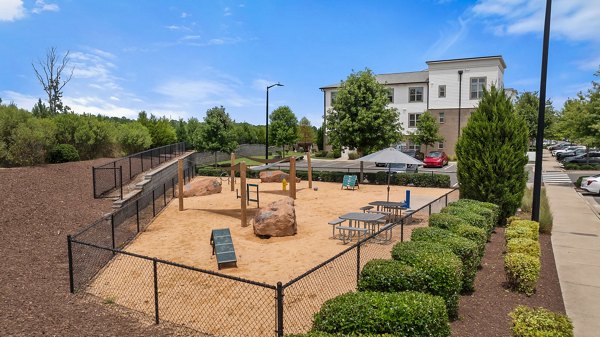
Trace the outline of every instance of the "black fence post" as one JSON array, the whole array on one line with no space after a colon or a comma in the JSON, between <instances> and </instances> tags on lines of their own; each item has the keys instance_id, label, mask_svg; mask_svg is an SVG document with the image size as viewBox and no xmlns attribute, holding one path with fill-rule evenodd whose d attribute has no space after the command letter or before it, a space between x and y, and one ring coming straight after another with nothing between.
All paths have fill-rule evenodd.
<instances>
[{"instance_id":1,"label":"black fence post","mask_svg":"<svg viewBox=\"0 0 600 337\"><path fill-rule=\"evenodd\" d=\"M448 206L448 194L445 194L445 206Z\"/></svg>"},{"instance_id":2,"label":"black fence post","mask_svg":"<svg viewBox=\"0 0 600 337\"><path fill-rule=\"evenodd\" d=\"M163 186L163 195L164 205L166 208L167 203L166 188L166 183L164 183Z\"/></svg>"},{"instance_id":3,"label":"black fence post","mask_svg":"<svg viewBox=\"0 0 600 337\"><path fill-rule=\"evenodd\" d=\"M132 169L131 156L128 157L129 163L129 180L133 179L132 178Z\"/></svg>"},{"instance_id":4,"label":"black fence post","mask_svg":"<svg viewBox=\"0 0 600 337\"><path fill-rule=\"evenodd\" d=\"M123 200L123 179L122 170L122 166L119 167L120 184L120 199Z\"/></svg>"},{"instance_id":5,"label":"black fence post","mask_svg":"<svg viewBox=\"0 0 600 337\"><path fill-rule=\"evenodd\" d=\"M153 217L157 216L156 215L155 206L155 190L152 190L152 201Z\"/></svg>"},{"instance_id":6,"label":"black fence post","mask_svg":"<svg viewBox=\"0 0 600 337\"><path fill-rule=\"evenodd\" d=\"M135 201L136 207L136 219L137 233L141 232L140 231L140 226L139 209L139 199L136 199L136 203Z\"/></svg>"},{"instance_id":7,"label":"black fence post","mask_svg":"<svg viewBox=\"0 0 600 337\"><path fill-rule=\"evenodd\" d=\"M141 172L145 171L144 170L144 166L143 153L145 152L141 152L140 154L141 166Z\"/></svg>"},{"instance_id":8,"label":"black fence post","mask_svg":"<svg viewBox=\"0 0 600 337\"><path fill-rule=\"evenodd\" d=\"M96 197L96 168L94 167L92 167L93 184L93 195L95 199Z\"/></svg>"},{"instance_id":9,"label":"black fence post","mask_svg":"<svg viewBox=\"0 0 600 337\"><path fill-rule=\"evenodd\" d=\"M115 243L115 231L114 218L114 214L115 213L111 214L111 233L112 245L112 249L114 250L116 246ZM113 255L115 255L115 253L113 250Z\"/></svg>"},{"instance_id":10,"label":"black fence post","mask_svg":"<svg viewBox=\"0 0 600 337\"><path fill-rule=\"evenodd\" d=\"M75 289L74 288L74 282L73 265L72 244L72 240L71 235L67 235L68 249L68 261L69 275L69 279L70 293L74 293Z\"/></svg>"},{"instance_id":11,"label":"black fence post","mask_svg":"<svg viewBox=\"0 0 600 337\"><path fill-rule=\"evenodd\" d=\"M284 330L283 323L284 325L283 308L283 290L282 283L278 281L276 288L277 310L277 335L278 337L282 337L283 335Z\"/></svg>"},{"instance_id":12,"label":"black fence post","mask_svg":"<svg viewBox=\"0 0 600 337\"><path fill-rule=\"evenodd\" d=\"M361 246L360 239L357 245L357 263L356 276L357 288L358 286L360 274L360 256L361 252L360 250Z\"/></svg>"},{"instance_id":13,"label":"black fence post","mask_svg":"<svg viewBox=\"0 0 600 337\"><path fill-rule=\"evenodd\" d=\"M114 161L113 164L113 168L114 182L114 186L115 188L117 187L117 183L116 166L116 161Z\"/></svg>"},{"instance_id":14,"label":"black fence post","mask_svg":"<svg viewBox=\"0 0 600 337\"><path fill-rule=\"evenodd\" d=\"M175 198L175 187L174 178L171 179L172 185L172 197Z\"/></svg>"},{"instance_id":15,"label":"black fence post","mask_svg":"<svg viewBox=\"0 0 600 337\"><path fill-rule=\"evenodd\" d=\"M153 257L153 267L154 287L154 293L155 313L155 323L159 325L159 303L158 294L159 296L158 290L158 286L157 265L157 259Z\"/></svg>"}]
</instances>

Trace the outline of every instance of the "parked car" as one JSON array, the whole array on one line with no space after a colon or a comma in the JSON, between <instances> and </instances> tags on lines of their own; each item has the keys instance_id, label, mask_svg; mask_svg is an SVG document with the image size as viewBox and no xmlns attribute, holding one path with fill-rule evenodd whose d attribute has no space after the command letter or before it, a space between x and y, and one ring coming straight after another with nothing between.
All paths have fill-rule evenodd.
<instances>
[{"instance_id":1,"label":"parked car","mask_svg":"<svg viewBox=\"0 0 600 337\"><path fill-rule=\"evenodd\" d=\"M448 164L449 160L448 156L442 151L430 151L425 157L423 161L424 163L424 167L442 167Z\"/></svg>"},{"instance_id":2,"label":"parked car","mask_svg":"<svg viewBox=\"0 0 600 337\"><path fill-rule=\"evenodd\" d=\"M556 155L556 159L559 161L561 161L565 159L566 157L570 157L579 155L587 153L585 148L578 148L580 149L566 151L562 152L558 152Z\"/></svg>"},{"instance_id":3,"label":"parked car","mask_svg":"<svg viewBox=\"0 0 600 337\"><path fill-rule=\"evenodd\" d=\"M418 167L419 165L399 163L392 163L390 164L389 165L389 171L393 173L417 173L418 171Z\"/></svg>"},{"instance_id":4,"label":"parked car","mask_svg":"<svg viewBox=\"0 0 600 337\"><path fill-rule=\"evenodd\" d=\"M554 150L550 153L554 156L559 155L557 154L562 153L568 151L573 151L580 148L584 148L585 150L585 146L578 146L574 145L576 146L568 146L561 149Z\"/></svg>"},{"instance_id":5,"label":"parked car","mask_svg":"<svg viewBox=\"0 0 600 337\"><path fill-rule=\"evenodd\" d=\"M552 151L554 150L561 149L565 147L569 146L572 144L565 142L559 142L555 144L548 147L548 150Z\"/></svg>"},{"instance_id":6,"label":"parked car","mask_svg":"<svg viewBox=\"0 0 600 337\"><path fill-rule=\"evenodd\" d=\"M421 152L417 150L404 150L402 152L414 158L418 159L422 161L424 158L424 154Z\"/></svg>"},{"instance_id":7,"label":"parked car","mask_svg":"<svg viewBox=\"0 0 600 337\"><path fill-rule=\"evenodd\" d=\"M564 159L564 163L588 164L600 164L600 152L591 152L588 154L590 158L586 158L586 154L577 155L577 156L568 157Z\"/></svg>"},{"instance_id":8,"label":"parked car","mask_svg":"<svg viewBox=\"0 0 600 337\"><path fill-rule=\"evenodd\" d=\"M580 188L588 192L593 193L600 194L600 175L594 175L596 176L592 176L583 178L581 183Z\"/></svg>"}]
</instances>

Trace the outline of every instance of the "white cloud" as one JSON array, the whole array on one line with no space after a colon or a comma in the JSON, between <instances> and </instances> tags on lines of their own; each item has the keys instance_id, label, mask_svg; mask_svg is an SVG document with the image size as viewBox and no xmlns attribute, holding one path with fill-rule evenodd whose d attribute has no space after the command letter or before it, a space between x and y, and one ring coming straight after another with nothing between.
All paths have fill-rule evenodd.
<instances>
[{"instance_id":1,"label":"white cloud","mask_svg":"<svg viewBox=\"0 0 600 337\"><path fill-rule=\"evenodd\" d=\"M440 36L436 42L430 47L426 53L427 57L432 58L438 58L445 54L449 50L455 45L459 42L464 39L468 32L469 27L468 23L468 19L464 19L459 17L456 23L451 23L449 27L445 31L440 32Z\"/></svg>"},{"instance_id":2,"label":"white cloud","mask_svg":"<svg viewBox=\"0 0 600 337\"><path fill-rule=\"evenodd\" d=\"M113 73L116 68L115 64L110 61L116 59L116 56L111 53L97 49L90 49L90 52L74 52L70 54L71 64L74 68L73 79L85 79L85 81L89 87L99 90L106 90L113 91L122 89L118 82L121 79Z\"/></svg>"},{"instance_id":3,"label":"white cloud","mask_svg":"<svg viewBox=\"0 0 600 337\"><path fill-rule=\"evenodd\" d=\"M1 97L4 104L11 103L15 103L18 107L30 110L35 104L38 100L38 97L33 96L9 90L1 91Z\"/></svg>"},{"instance_id":4,"label":"white cloud","mask_svg":"<svg viewBox=\"0 0 600 337\"><path fill-rule=\"evenodd\" d=\"M189 13L183 12L182 12L180 16L182 18L186 18L191 15L187 14Z\"/></svg>"},{"instance_id":5,"label":"white cloud","mask_svg":"<svg viewBox=\"0 0 600 337\"><path fill-rule=\"evenodd\" d=\"M225 7L224 10L224 16L231 16L232 14L231 9L229 7Z\"/></svg>"},{"instance_id":6,"label":"white cloud","mask_svg":"<svg viewBox=\"0 0 600 337\"><path fill-rule=\"evenodd\" d=\"M541 0L480 0L472 9L472 13L476 16L491 20L487 23L492 26L494 31L500 34L522 34L543 32L545 9L545 1ZM570 40L580 41L591 40L600 40L600 19L600 1L580 0L554 0L552 7L551 36L564 38Z\"/></svg>"},{"instance_id":7,"label":"white cloud","mask_svg":"<svg viewBox=\"0 0 600 337\"><path fill-rule=\"evenodd\" d=\"M14 21L23 18L25 15L25 9L23 5L23 0L2 0L0 3L0 21Z\"/></svg>"},{"instance_id":8,"label":"white cloud","mask_svg":"<svg viewBox=\"0 0 600 337\"><path fill-rule=\"evenodd\" d=\"M36 0L35 3L35 7L30 11L35 14L39 14L46 11L55 12L59 11L60 9L58 5L53 3L47 3L43 0Z\"/></svg>"},{"instance_id":9,"label":"white cloud","mask_svg":"<svg viewBox=\"0 0 600 337\"><path fill-rule=\"evenodd\" d=\"M594 57L588 58L584 60L581 60L577 62L576 63L579 69L585 71L589 71L594 72L598 70L600 66L600 55L595 55Z\"/></svg>"},{"instance_id":10,"label":"white cloud","mask_svg":"<svg viewBox=\"0 0 600 337\"><path fill-rule=\"evenodd\" d=\"M166 29L174 31L192 31L192 29L186 26L180 25L168 25L170 26L165 26Z\"/></svg>"}]
</instances>

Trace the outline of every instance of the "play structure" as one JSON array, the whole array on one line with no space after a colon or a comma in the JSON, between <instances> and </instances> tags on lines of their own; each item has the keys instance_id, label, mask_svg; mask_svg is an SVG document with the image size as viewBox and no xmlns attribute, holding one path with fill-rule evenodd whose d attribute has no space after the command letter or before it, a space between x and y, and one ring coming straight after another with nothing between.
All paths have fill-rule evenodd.
<instances>
[{"instance_id":1,"label":"play structure","mask_svg":"<svg viewBox=\"0 0 600 337\"><path fill-rule=\"evenodd\" d=\"M246 193L247 205L249 205L251 201L252 202L256 202L256 206L260 208L259 197L259 185L257 184L246 184ZM239 195L239 190L236 189L236 197L241 199L241 195Z\"/></svg>"},{"instance_id":2,"label":"play structure","mask_svg":"<svg viewBox=\"0 0 600 337\"><path fill-rule=\"evenodd\" d=\"M210 243L212 247L212 255L216 255L217 263L219 271L223 266L233 266L237 267L237 260L234 247L229 228L224 228L222 229L213 229L211 233Z\"/></svg>"}]
</instances>

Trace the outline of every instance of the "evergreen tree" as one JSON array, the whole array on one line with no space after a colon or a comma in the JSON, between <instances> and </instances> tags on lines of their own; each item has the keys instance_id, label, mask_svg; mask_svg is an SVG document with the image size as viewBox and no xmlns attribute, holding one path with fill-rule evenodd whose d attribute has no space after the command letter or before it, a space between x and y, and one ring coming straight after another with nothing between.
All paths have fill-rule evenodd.
<instances>
[{"instance_id":1,"label":"evergreen tree","mask_svg":"<svg viewBox=\"0 0 600 337\"><path fill-rule=\"evenodd\" d=\"M477 108L470 117L466 126L463 130L456 146L456 151L458 159L458 181L460 185L460 197L495 203L501 207L500 223L513 214L521 203L526 182L526 173L524 168L528 160L526 155L528 138L527 127L523 118L519 117L514 111L512 103L503 90L492 86L489 91L484 89L484 94Z\"/></svg>"},{"instance_id":2,"label":"evergreen tree","mask_svg":"<svg viewBox=\"0 0 600 337\"><path fill-rule=\"evenodd\" d=\"M441 142L445 139L439 134L439 125L436 119L427 111L421 115L417 124L417 128L416 132L412 135L412 142L416 144L424 144L426 147L426 154L428 146L433 146L435 142Z\"/></svg>"}]
</instances>

